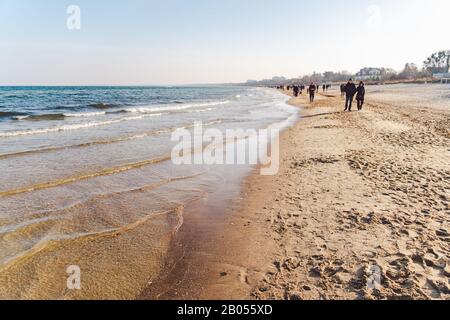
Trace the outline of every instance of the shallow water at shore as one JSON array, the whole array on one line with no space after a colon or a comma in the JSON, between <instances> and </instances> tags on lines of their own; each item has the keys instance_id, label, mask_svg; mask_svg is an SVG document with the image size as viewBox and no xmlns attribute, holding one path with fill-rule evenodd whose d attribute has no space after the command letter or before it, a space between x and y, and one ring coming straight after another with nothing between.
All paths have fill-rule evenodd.
<instances>
[{"instance_id":1,"label":"shallow water at shore","mask_svg":"<svg viewBox=\"0 0 450 320\"><path fill-rule=\"evenodd\" d=\"M176 166L170 160L170 151L177 142L171 142L171 132L182 127L191 130L195 121L202 121L205 127L220 129L260 129L295 118L296 109L285 104L287 98L276 91L265 89L206 87L201 89L169 89L173 95L168 103L123 105L127 98L133 97L133 88L121 94L111 89L111 95L118 95L115 100L107 99L101 104L89 104L89 88L66 88L60 92L54 88L12 90L27 103L36 95L53 106L51 111L36 109L36 103L19 110L20 100L5 109L9 112L35 113L33 120L13 116L0 122L0 262L0 298L12 298L76 299L81 298L135 298L159 272L172 237L182 223L184 210L190 204L206 197L227 182L239 186L238 179L229 180L230 175L241 178L250 170L250 166ZM66 288L67 266L78 265L82 273L82 291L71 291ZM83 108L74 108L62 116L48 117L60 103L72 104L66 100L77 93L84 97ZM7 94L0 91L0 106L8 105ZM109 94L106 88L98 88L104 94ZM156 88L160 96L164 88ZM180 102L180 95L189 101ZM51 97L62 100L54 103Z\"/></svg>"}]
</instances>

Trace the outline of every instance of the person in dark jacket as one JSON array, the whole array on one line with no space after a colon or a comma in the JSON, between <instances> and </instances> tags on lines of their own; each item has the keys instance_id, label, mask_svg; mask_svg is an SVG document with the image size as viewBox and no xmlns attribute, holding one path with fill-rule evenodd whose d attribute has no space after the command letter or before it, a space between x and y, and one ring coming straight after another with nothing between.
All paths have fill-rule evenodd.
<instances>
[{"instance_id":1,"label":"person in dark jacket","mask_svg":"<svg viewBox=\"0 0 450 320\"><path fill-rule=\"evenodd\" d=\"M365 86L363 82L361 81L357 89L356 98L357 102L358 110L361 111L363 107L365 96Z\"/></svg>"},{"instance_id":2,"label":"person in dark jacket","mask_svg":"<svg viewBox=\"0 0 450 320\"><path fill-rule=\"evenodd\" d=\"M345 93L345 84L341 84L340 88L341 92L341 97L344 97Z\"/></svg>"},{"instance_id":3,"label":"person in dark jacket","mask_svg":"<svg viewBox=\"0 0 450 320\"><path fill-rule=\"evenodd\" d=\"M313 103L314 102L315 94L317 86L312 82L311 83L309 87L309 92L308 90L310 97L310 103Z\"/></svg>"},{"instance_id":4,"label":"person in dark jacket","mask_svg":"<svg viewBox=\"0 0 450 320\"><path fill-rule=\"evenodd\" d=\"M345 110L343 111L351 111L353 100L355 95L357 91L356 85L353 83L352 79L349 79L348 83L345 86L346 101L345 106Z\"/></svg>"}]
</instances>

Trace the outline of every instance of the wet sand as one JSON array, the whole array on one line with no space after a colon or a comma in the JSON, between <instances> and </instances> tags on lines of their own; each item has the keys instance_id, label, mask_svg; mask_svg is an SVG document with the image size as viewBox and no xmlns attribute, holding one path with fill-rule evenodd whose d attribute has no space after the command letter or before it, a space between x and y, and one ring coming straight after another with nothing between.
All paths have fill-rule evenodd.
<instances>
[{"instance_id":1,"label":"wet sand","mask_svg":"<svg viewBox=\"0 0 450 320\"><path fill-rule=\"evenodd\" d=\"M194 123L200 121L204 130L214 128L224 133L228 129L264 128L270 125L283 124L289 119L294 119L297 109L285 104L288 98L281 93L268 89L217 87L200 88L43 88L18 89L17 97L26 96L42 107L37 114L40 119L26 120L2 119L0 133L0 299L81 299L136 299L152 284L157 283L166 267L167 255L176 235L185 234L177 231L182 225L190 226L190 218L205 212L197 221L214 221L217 225L223 215L222 210L239 197L240 183L249 173L251 166L178 165L171 160L171 152L178 143L170 138L176 129L183 128L195 135ZM141 104L105 107L108 111L97 113L86 103L78 103L80 97L109 101L109 96L123 100L142 98ZM81 290L68 290L67 280L73 267L80 269ZM57 120L48 121L49 114L60 109L52 104L60 100L62 107L74 108L71 112ZM187 233L194 241L198 233ZM202 203L208 203L208 209L202 209ZM206 223L204 234L210 232ZM24 103L18 98L18 108ZM195 154L202 148L195 147Z\"/></svg>"},{"instance_id":2,"label":"wet sand","mask_svg":"<svg viewBox=\"0 0 450 320\"><path fill-rule=\"evenodd\" d=\"M148 288L141 297L152 299L438 299L450 299L450 227L449 223L450 165L450 112L448 108L428 106L407 106L388 99L372 100L369 95L363 112L343 113L343 99L332 92L326 96L320 95L311 107L304 96L290 100L291 105L301 106L302 120L283 134L281 144L281 168L278 176L268 177L259 176L256 171L246 180L241 193L242 200L237 202L230 212L204 220L199 210L193 210L194 214L186 214L184 224L172 245L175 258L168 262L167 276ZM375 289L368 288L367 283L372 265L381 269L381 284Z\"/></svg>"}]
</instances>

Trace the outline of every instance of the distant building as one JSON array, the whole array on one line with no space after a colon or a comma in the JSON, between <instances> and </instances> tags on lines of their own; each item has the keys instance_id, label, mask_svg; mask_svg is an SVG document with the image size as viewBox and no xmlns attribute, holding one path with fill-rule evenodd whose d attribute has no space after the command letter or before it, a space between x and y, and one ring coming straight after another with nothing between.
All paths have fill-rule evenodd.
<instances>
[{"instance_id":1,"label":"distant building","mask_svg":"<svg viewBox=\"0 0 450 320\"><path fill-rule=\"evenodd\" d=\"M278 76L274 77L273 76L272 81L277 82L283 82L287 80L285 77L276 77Z\"/></svg>"},{"instance_id":2,"label":"distant building","mask_svg":"<svg viewBox=\"0 0 450 320\"><path fill-rule=\"evenodd\" d=\"M283 85L288 81L286 78L282 77L274 77L270 79L264 79L260 81L252 80L247 80L245 84L245 85L250 86L276 86Z\"/></svg>"},{"instance_id":3,"label":"distant building","mask_svg":"<svg viewBox=\"0 0 450 320\"><path fill-rule=\"evenodd\" d=\"M382 73L382 69L380 68L363 68L357 73L355 79L358 80L366 81L369 80L380 80Z\"/></svg>"},{"instance_id":4,"label":"distant building","mask_svg":"<svg viewBox=\"0 0 450 320\"><path fill-rule=\"evenodd\" d=\"M441 80L441 83L449 83L450 79L450 73L436 73L438 74L433 74L433 77L437 79Z\"/></svg>"}]
</instances>

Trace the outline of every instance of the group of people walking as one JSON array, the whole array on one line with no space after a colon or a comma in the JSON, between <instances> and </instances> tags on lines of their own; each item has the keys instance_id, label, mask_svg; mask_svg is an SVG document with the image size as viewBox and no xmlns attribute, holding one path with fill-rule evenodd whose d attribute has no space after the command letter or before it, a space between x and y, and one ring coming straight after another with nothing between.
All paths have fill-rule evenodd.
<instances>
[{"instance_id":1,"label":"group of people walking","mask_svg":"<svg viewBox=\"0 0 450 320\"><path fill-rule=\"evenodd\" d=\"M305 90L305 86L303 85L294 85L293 88L293 93L295 97L298 97L299 94L302 94L303 90Z\"/></svg>"},{"instance_id":2,"label":"group of people walking","mask_svg":"<svg viewBox=\"0 0 450 320\"><path fill-rule=\"evenodd\" d=\"M305 85L299 85L287 86L286 88L289 92L292 88L292 90L294 97L297 97L302 94L305 89L307 90L307 94L309 94L312 99L312 103L314 101L314 97L316 92L319 92L320 88L320 86L313 83L311 83L311 84L307 89ZM326 92L332 86L329 84L323 84L322 87L323 92ZM280 89L282 88L281 86Z\"/></svg>"},{"instance_id":3,"label":"group of people walking","mask_svg":"<svg viewBox=\"0 0 450 320\"><path fill-rule=\"evenodd\" d=\"M346 97L345 107L345 111L351 111L354 98L356 97L358 110L361 111L363 107L365 98L365 84L361 81L358 86L355 85L352 79L348 79L350 80L345 84L341 85L341 95ZM308 91L310 98L310 103L314 102L316 91L318 93L319 87L312 82L309 87ZM330 86L323 85L323 91L325 92Z\"/></svg>"},{"instance_id":4,"label":"group of people walking","mask_svg":"<svg viewBox=\"0 0 450 320\"><path fill-rule=\"evenodd\" d=\"M351 111L354 99L356 94L357 106L358 110L361 111L363 107L365 99L365 84L361 81L357 87L351 78L347 83L340 86L341 94L343 98L345 95L345 111ZM295 85L286 87L282 86L278 87L278 89L287 89L287 91L292 90L294 97L297 97L306 89L310 99L310 103L314 103L316 93L320 91L320 87L313 82L306 88L305 85ZM322 87L323 92L326 92L332 86L329 84L323 84Z\"/></svg>"},{"instance_id":5,"label":"group of people walking","mask_svg":"<svg viewBox=\"0 0 450 320\"><path fill-rule=\"evenodd\" d=\"M357 87L351 78L347 83L340 86L341 92L341 96L345 98L345 111L351 112L354 99L356 94L356 98L358 111L361 111L363 107L365 99L365 84L361 80ZM313 82L312 82L309 88L310 102L313 103L314 101L316 89L317 88ZM324 85L324 92L326 88L327 89Z\"/></svg>"}]
</instances>

